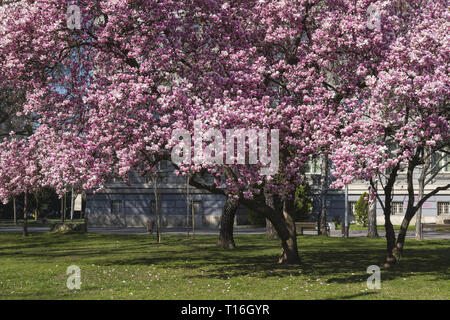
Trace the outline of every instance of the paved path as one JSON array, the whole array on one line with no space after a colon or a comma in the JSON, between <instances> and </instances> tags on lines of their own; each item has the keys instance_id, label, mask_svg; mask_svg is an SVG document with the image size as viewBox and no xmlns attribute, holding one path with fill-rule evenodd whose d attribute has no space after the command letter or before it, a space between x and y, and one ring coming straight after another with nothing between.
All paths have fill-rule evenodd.
<instances>
[{"instance_id":1,"label":"paved path","mask_svg":"<svg viewBox=\"0 0 450 320\"><path fill-rule=\"evenodd\" d=\"M89 227L88 230L90 233L103 234L147 234L146 229L144 228L99 228ZM256 228L244 226L239 226L234 228L234 233L237 235L242 234L246 235L251 234L265 234L265 228ZM450 239L450 232L442 231L427 231L423 233L425 239ZM164 234L179 235L186 235L187 233L186 228L171 228L162 230ZM219 235L219 229L210 229L203 228L195 230L197 235ZM9 227L0 227L0 232L22 232L22 227L18 226L13 226ZM368 231L362 230L350 230L350 237L366 237ZM46 232L50 231L50 227L29 227L28 230L30 233L39 232ZM342 237L340 230L331 230L331 237ZM305 230L304 235L316 235L318 232L311 230ZM407 231L407 238L415 238L415 232L413 231ZM378 232L381 237L385 237L385 231L380 228Z\"/></svg>"}]
</instances>

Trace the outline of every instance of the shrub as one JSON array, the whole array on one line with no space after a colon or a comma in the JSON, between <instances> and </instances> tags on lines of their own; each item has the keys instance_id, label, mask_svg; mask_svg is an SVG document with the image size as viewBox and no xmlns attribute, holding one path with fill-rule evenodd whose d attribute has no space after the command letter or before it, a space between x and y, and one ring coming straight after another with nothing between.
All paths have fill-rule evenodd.
<instances>
[{"instance_id":1,"label":"shrub","mask_svg":"<svg viewBox=\"0 0 450 320\"><path fill-rule=\"evenodd\" d=\"M51 232L68 233L85 233L86 231L86 224L84 223L56 223L51 226Z\"/></svg>"},{"instance_id":2,"label":"shrub","mask_svg":"<svg viewBox=\"0 0 450 320\"><path fill-rule=\"evenodd\" d=\"M295 213L294 217L295 221L303 221L310 220L311 216L312 206L313 208L312 200L312 196L313 196L310 185L306 183L303 183L296 188L295 193Z\"/></svg>"},{"instance_id":3,"label":"shrub","mask_svg":"<svg viewBox=\"0 0 450 320\"><path fill-rule=\"evenodd\" d=\"M361 225L366 226L368 225L368 200L367 200L369 196L368 193L364 193L355 204L355 219L357 223Z\"/></svg>"}]
</instances>

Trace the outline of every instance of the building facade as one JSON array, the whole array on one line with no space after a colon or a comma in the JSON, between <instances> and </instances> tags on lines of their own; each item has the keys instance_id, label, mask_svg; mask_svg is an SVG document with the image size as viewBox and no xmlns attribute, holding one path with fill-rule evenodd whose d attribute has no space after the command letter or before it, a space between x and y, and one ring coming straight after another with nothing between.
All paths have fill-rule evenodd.
<instances>
[{"instance_id":1,"label":"building facade","mask_svg":"<svg viewBox=\"0 0 450 320\"><path fill-rule=\"evenodd\" d=\"M155 198L154 188L151 180L134 173L129 174L129 184L124 184L121 180L113 181L102 191L98 193L87 193L86 212L90 226L133 227L143 227L149 219L156 221ZM162 225L166 227L183 227L190 226L219 228L221 213L226 200L226 196L213 194L192 187L188 185L185 177L177 176L169 162L162 161L159 167L158 190L160 197L161 207ZM247 224L247 210L242 207L237 211L235 224Z\"/></svg>"},{"instance_id":2,"label":"building facade","mask_svg":"<svg viewBox=\"0 0 450 320\"><path fill-rule=\"evenodd\" d=\"M149 219L156 220L155 199L153 182L131 172L128 185L119 180L111 182L102 192L87 194L86 212L90 226L131 227L143 227ZM169 162L160 162L158 189L161 201L162 225L166 227L183 227L190 226L219 228L220 218L225 200L225 196L212 194L187 185L186 178L174 174L174 169ZM430 223L442 223L444 219L450 219L450 189L439 193L427 200L422 207L423 222ZM394 188L393 206L391 220L394 225L400 225L406 210L408 198L405 173L401 173ZM328 189L326 195L327 217L329 221L342 220L345 212L345 199L344 190ZM308 167L307 175L314 194L312 220L316 219L321 209L320 202L320 162L312 161ZM353 213L355 204L363 193L368 192L369 186L368 182L358 181L348 185L348 205L350 221L353 221ZM432 184L426 186L425 194L437 187L448 184L450 180L450 164L442 168L441 172L437 175ZM237 210L235 225L248 224L248 210L242 206ZM377 203L377 224L384 225L384 217L381 204ZM381 199L383 195L380 187ZM415 186L416 192L419 187Z\"/></svg>"}]
</instances>

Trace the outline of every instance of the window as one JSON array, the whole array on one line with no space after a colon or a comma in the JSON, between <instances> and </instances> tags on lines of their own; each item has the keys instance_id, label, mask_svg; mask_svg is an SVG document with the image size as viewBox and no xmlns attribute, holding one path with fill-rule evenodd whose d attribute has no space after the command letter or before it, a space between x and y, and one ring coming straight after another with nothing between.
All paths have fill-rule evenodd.
<instances>
[{"instance_id":1,"label":"window","mask_svg":"<svg viewBox=\"0 0 450 320\"><path fill-rule=\"evenodd\" d=\"M117 215L121 215L122 213L122 201L120 200L115 200L111 201L111 214Z\"/></svg>"},{"instance_id":2,"label":"window","mask_svg":"<svg viewBox=\"0 0 450 320\"><path fill-rule=\"evenodd\" d=\"M391 215L402 215L403 213L403 202L393 202L392 204L391 211Z\"/></svg>"},{"instance_id":3,"label":"window","mask_svg":"<svg viewBox=\"0 0 450 320\"><path fill-rule=\"evenodd\" d=\"M320 174L321 172L321 163L320 159L310 159L306 164L306 173L311 174Z\"/></svg>"},{"instance_id":4,"label":"window","mask_svg":"<svg viewBox=\"0 0 450 320\"><path fill-rule=\"evenodd\" d=\"M161 160L159 163L159 169L162 170L166 170L168 169L168 165L167 160Z\"/></svg>"},{"instance_id":5,"label":"window","mask_svg":"<svg viewBox=\"0 0 450 320\"><path fill-rule=\"evenodd\" d=\"M151 213L152 215L156 215L156 201L154 200L150 200L150 207Z\"/></svg>"},{"instance_id":6,"label":"window","mask_svg":"<svg viewBox=\"0 0 450 320\"><path fill-rule=\"evenodd\" d=\"M450 203L448 202L438 202L437 206L438 210L437 214L440 216L443 215L449 215L449 209Z\"/></svg>"}]
</instances>

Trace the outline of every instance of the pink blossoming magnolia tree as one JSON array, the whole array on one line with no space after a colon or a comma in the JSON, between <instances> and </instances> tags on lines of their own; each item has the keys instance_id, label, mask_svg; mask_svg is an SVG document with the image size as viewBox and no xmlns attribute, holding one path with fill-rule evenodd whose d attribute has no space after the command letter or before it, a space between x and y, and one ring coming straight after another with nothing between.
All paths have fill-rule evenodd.
<instances>
[{"instance_id":1,"label":"pink blossoming magnolia tree","mask_svg":"<svg viewBox=\"0 0 450 320\"><path fill-rule=\"evenodd\" d=\"M7 203L11 197L24 194L24 216L23 235L28 236L27 223L27 218L29 211L28 195L38 190L41 186L40 181L41 175L41 171L36 160L36 148L34 144L28 144L26 139L17 138L12 136L11 139L5 140L0 143L0 193L2 202Z\"/></svg>"},{"instance_id":2,"label":"pink blossoming magnolia tree","mask_svg":"<svg viewBox=\"0 0 450 320\"><path fill-rule=\"evenodd\" d=\"M378 56L379 62L376 66L361 66L360 74L366 77L366 91L362 97L355 97L347 103L352 108L348 122L340 131L340 138L335 141L332 159L335 166L334 173L338 178L334 186L340 186L357 178L369 180L373 189L377 178L381 183L382 194L373 193L381 204L384 212L387 243L387 257L385 267L389 266L401 258L407 229L411 220L425 201L440 191L450 188L450 184L439 186L415 201L414 178L414 171L420 169L431 155L436 155L450 145L449 76L448 72L449 50L448 22L450 17L446 1L419 2L404 2L395 15L389 14L389 7L382 8L382 19L380 35L385 41L385 46ZM394 185L400 175L406 175L406 182L408 189L408 206L397 239L390 219Z\"/></svg>"},{"instance_id":3,"label":"pink blossoming magnolia tree","mask_svg":"<svg viewBox=\"0 0 450 320\"><path fill-rule=\"evenodd\" d=\"M175 130L186 130L194 135L195 122L200 121L205 129L215 129L225 137L227 129L279 130L279 171L270 176L264 175L262 165L229 163L187 162L178 164L178 173L189 176L191 185L213 192L226 195L230 201L238 201L270 220L280 237L283 249L280 263L296 263L300 262L292 212L295 188L302 180L304 166L309 156L336 151L336 174L344 184L356 177L371 179L383 166L388 167L393 163L380 156L378 138L356 147L357 141L375 132L373 123L384 119L377 106L385 105L389 111L397 98L408 95L402 91L390 93L391 103L387 103L381 79L391 76L398 70L392 53L402 49L402 38L420 26L415 23L406 28L404 20L412 19L416 9L424 11L416 18L428 20L425 9L416 4L409 6L404 2L307 0L285 1L212 1L202 0L180 1L76 1L80 9L80 28L67 28L67 2L46 0L42 1L12 1L0 6L0 82L26 92L25 113L38 115L42 128L35 138L42 150L39 159L44 182L61 190L70 185L82 189L98 188L112 174L126 175L132 168L149 175L159 160L169 159L177 142L173 137ZM367 22L369 5L382 5L382 27ZM359 168L353 152L360 149L374 159L367 159L373 169ZM423 78L423 88L431 94L435 88L430 78ZM432 32L440 23L427 25L423 22L424 33ZM401 111L397 112L392 121L401 122ZM206 175L214 177L213 182L201 178ZM398 61L399 65L407 69L406 62ZM230 203L224 207L232 209L237 205ZM435 7L444 12L439 1ZM104 22L93 23L100 16ZM380 117L374 120L366 114Z\"/></svg>"}]
</instances>

